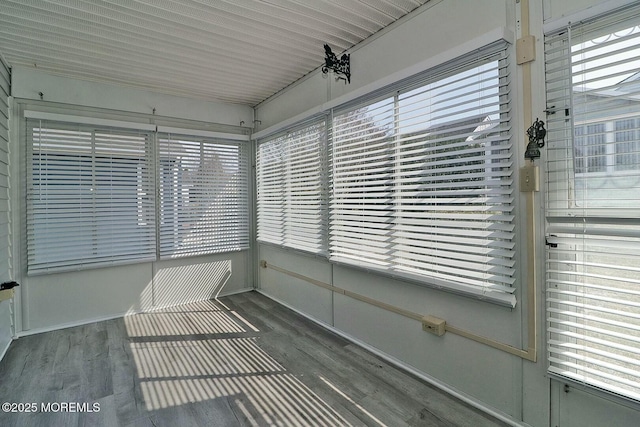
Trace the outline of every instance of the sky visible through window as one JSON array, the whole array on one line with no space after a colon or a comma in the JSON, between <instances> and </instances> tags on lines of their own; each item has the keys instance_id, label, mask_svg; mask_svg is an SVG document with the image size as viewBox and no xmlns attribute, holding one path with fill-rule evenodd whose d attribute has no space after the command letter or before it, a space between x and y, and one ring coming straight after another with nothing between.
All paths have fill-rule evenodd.
<instances>
[{"instance_id":1,"label":"sky visible through window","mask_svg":"<svg viewBox=\"0 0 640 427\"><path fill-rule=\"evenodd\" d=\"M574 91L606 89L614 88L628 79L636 77L640 68L640 26L635 26L587 41L572 46L572 70Z\"/></svg>"}]
</instances>

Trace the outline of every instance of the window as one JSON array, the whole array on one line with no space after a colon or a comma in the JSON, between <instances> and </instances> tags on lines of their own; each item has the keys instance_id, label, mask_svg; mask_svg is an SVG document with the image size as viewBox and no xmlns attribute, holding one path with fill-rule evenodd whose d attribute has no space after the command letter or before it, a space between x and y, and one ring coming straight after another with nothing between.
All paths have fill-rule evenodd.
<instances>
[{"instance_id":1,"label":"window","mask_svg":"<svg viewBox=\"0 0 640 427\"><path fill-rule=\"evenodd\" d=\"M78 125L31 119L27 122L29 167L27 197L27 242L29 274L94 266L101 266L155 259L155 232L150 132Z\"/></svg>"},{"instance_id":2,"label":"window","mask_svg":"<svg viewBox=\"0 0 640 427\"><path fill-rule=\"evenodd\" d=\"M638 118L632 118L618 119L614 116L605 122L574 125L574 157L576 174L593 173L609 174L622 173L635 169L640 162L640 138L638 134Z\"/></svg>"},{"instance_id":3,"label":"window","mask_svg":"<svg viewBox=\"0 0 640 427\"><path fill-rule=\"evenodd\" d=\"M246 143L166 133L159 133L158 138L159 213L159 250L161 258L167 258L225 252L248 249L249 245L248 188L248 148Z\"/></svg>"},{"instance_id":4,"label":"window","mask_svg":"<svg viewBox=\"0 0 640 427\"><path fill-rule=\"evenodd\" d=\"M61 115L25 111L27 130L27 248L28 274L73 270L178 257L208 254L240 250L249 248L248 177L248 146L243 138L207 137L178 135L154 132L155 126L120 123L124 128L102 125L112 121L90 118L70 118L99 125L73 123L65 121L45 120L40 117L68 119Z\"/></svg>"},{"instance_id":5,"label":"window","mask_svg":"<svg viewBox=\"0 0 640 427\"><path fill-rule=\"evenodd\" d=\"M515 306L513 291L515 269L513 165L509 118L509 75L505 49L504 44L433 70L418 83L406 84L399 89L367 102L334 112L331 147L332 168L329 247L331 260L372 269L509 306Z\"/></svg>"},{"instance_id":6,"label":"window","mask_svg":"<svg viewBox=\"0 0 640 427\"><path fill-rule=\"evenodd\" d=\"M598 123L574 127L576 173L599 172L607 172L607 156L606 123Z\"/></svg>"},{"instance_id":7,"label":"window","mask_svg":"<svg viewBox=\"0 0 640 427\"><path fill-rule=\"evenodd\" d=\"M640 137L639 128L640 119L633 118L615 121L615 162L616 170L635 170L640 164Z\"/></svg>"},{"instance_id":8,"label":"window","mask_svg":"<svg viewBox=\"0 0 640 427\"><path fill-rule=\"evenodd\" d=\"M546 37L545 46L547 69L547 103L556 113L548 115L547 186L546 209L548 241L546 283L548 360L551 373L627 398L640 400L640 230L640 170L638 120L640 116L640 21L640 8L635 7L576 25Z\"/></svg>"},{"instance_id":9,"label":"window","mask_svg":"<svg viewBox=\"0 0 640 427\"><path fill-rule=\"evenodd\" d=\"M3 281L10 279L10 268L12 264L12 256L11 228L9 198L10 181L13 179L9 177L9 97L11 92L10 79L11 81L10 70L0 57L0 238L3 242L0 246L0 280Z\"/></svg>"},{"instance_id":10,"label":"window","mask_svg":"<svg viewBox=\"0 0 640 427\"><path fill-rule=\"evenodd\" d=\"M327 202L326 179L326 121L322 119L259 143L257 156L258 218L258 240L319 254L326 254L326 216Z\"/></svg>"}]
</instances>

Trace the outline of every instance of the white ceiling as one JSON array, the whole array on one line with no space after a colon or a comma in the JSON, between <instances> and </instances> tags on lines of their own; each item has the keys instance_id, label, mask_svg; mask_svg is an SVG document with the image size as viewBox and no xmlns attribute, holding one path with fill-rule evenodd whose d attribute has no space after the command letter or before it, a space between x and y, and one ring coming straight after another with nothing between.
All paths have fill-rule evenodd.
<instances>
[{"instance_id":1,"label":"white ceiling","mask_svg":"<svg viewBox=\"0 0 640 427\"><path fill-rule=\"evenodd\" d=\"M322 65L324 61L323 43L328 43L338 55L429 0L0 0L0 51L11 65L31 66L47 72L83 79L109 82L189 97L255 105Z\"/></svg>"}]
</instances>

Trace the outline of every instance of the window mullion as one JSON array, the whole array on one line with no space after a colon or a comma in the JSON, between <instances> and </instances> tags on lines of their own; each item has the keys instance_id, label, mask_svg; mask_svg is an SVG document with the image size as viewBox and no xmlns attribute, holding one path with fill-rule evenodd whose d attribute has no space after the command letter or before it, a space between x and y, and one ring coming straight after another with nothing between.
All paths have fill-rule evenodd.
<instances>
[{"instance_id":1,"label":"window mullion","mask_svg":"<svg viewBox=\"0 0 640 427\"><path fill-rule=\"evenodd\" d=\"M152 133L151 143L151 163L149 166L153 174L152 184L153 186L153 194L155 198L154 203L155 233L155 259L159 260L161 255L160 252L160 228L162 220L161 209L162 195L160 194L161 190L161 184L160 180L163 179L163 173L161 169L161 165L159 153L159 144L158 131ZM155 306L155 301L152 302Z\"/></svg>"},{"instance_id":2,"label":"window mullion","mask_svg":"<svg viewBox=\"0 0 640 427\"><path fill-rule=\"evenodd\" d=\"M291 133L288 133L287 136L284 151L284 155L282 160L283 180L283 189L284 193L283 202L283 244L287 245L291 238L291 228L296 226L291 223L292 219L292 196L291 179L292 171L291 173L292 154Z\"/></svg>"},{"instance_id":3,"label":"window mullion","mask_svg":"<svg viewBox=\"0 0 640 427\"><path fill-rule=\"evenodd\" d=\"M93 255L97 255L98 249L97 247L98 243L98 236L97 223L96 216L100 214L97 210L97 203L96 199L97 195L96 166L96 141L95 130L91 132L91 180L92 178L91 187L91 198L93 218L91 227Z\"/></svg>"},{"instance_id":4,"label":"window mullion","mask_svg":"<svg viewBox=\"0 0 640 427\"><path fill-rule=\"evenodd\" d=\"M322 167L321 184L322 187L321 198L324 203L322 211L322 220L321 243L322 253L329 257L329 203L331 195L331 177L330 170L331 166L330 157L330 146L332 138L333 114L333 110L329 115L325 116L325 136L322 142L322 148L320 154L320 159Z\"/></svg>"}]
</instances>

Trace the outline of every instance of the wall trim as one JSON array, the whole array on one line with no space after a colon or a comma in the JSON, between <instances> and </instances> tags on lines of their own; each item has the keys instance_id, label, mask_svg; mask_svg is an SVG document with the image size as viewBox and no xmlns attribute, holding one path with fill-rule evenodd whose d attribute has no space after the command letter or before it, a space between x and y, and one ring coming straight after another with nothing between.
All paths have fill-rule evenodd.
<instances>
[{"instance_id":1,"label":"wall trim","mask_svg":"<svg viewBox=\"0 0 640 427\"><path fill-rule=\"evenodd\" d=\"M164 126L157 126L156 131L163 133L170 133L179 135L190 136L199 136L211 138L232 139L232 140L249 141L249 135L209 131L199 130L192 130L183 128Z\"/></svg>"},{"instance_id":2,"label":"wall trim","mask_svg":"<svg viewBox=\"0 0 640 427\"><path fill-rule=\"evenodd\" d=\"M156 131L156 124L149 124L107 119L93 117L69 115L30 110L24 110L23 114L25 119L35 119L56 121L94 125L107 126L121 128L151 131Z\"/></svg>"},{"instance_id":3,"label":"wall trim","mask_svg":"<svg viewBox=\"0 0 640 427\"><path fill-rule=\"evenodd\" d=\"M261 260L260 263L261 268L268 268L281 273L298 279L356 300L373 306L424 323L425 315L391 305L375 299L332 285L280 267L269 264L266 260ZM526 350L480 335L461 329L444 322L444 331L452 333L499 350L535 363L537 359L537 340L533 339L530 340L530 345ZM534 324L537 322L535 316L531 316ZM529 289L529 292L536 293ZM531 312L536 313L532 308ZM530 297L530 301L535 300Z\"/></svg>"},{"instance_id":4,"label":"wall trim","mask_svg":"<svg viewBox=\"0 0 640 427\"><path fill-rule=\"evenodd\" d=\"M16 333L16 338L20 338L28 336L70 328L74 327L81 326L93 323L122 318L128 314L134 314L132 313L126 312L119 314L95 317L96 318L87 319L50 326L45 327L26 330Z\"/></svg>"},{"instance_id":5,"label":"wall trim","mask_svg":"<svg viewBox=\"0 0 640 427\"><path fill-rule=\"evenodd\" d=\"M6 68L9 73L10 75L11 73L11 66L6 59L2 53L1 51L0 54L0 64L1 64Z\"/></svg>"},{"instance_id":6,"label":"wall trim","mask_svg":"<svg viewBox=\"0 0 640 427\"><path fill-rule=\"evenodd\" d=\"M9 349L11 344L15 338L12 338L7 344L4 349L0 351L0 360L1 362L4 358Z\"/></svg>"}]
</instances>

